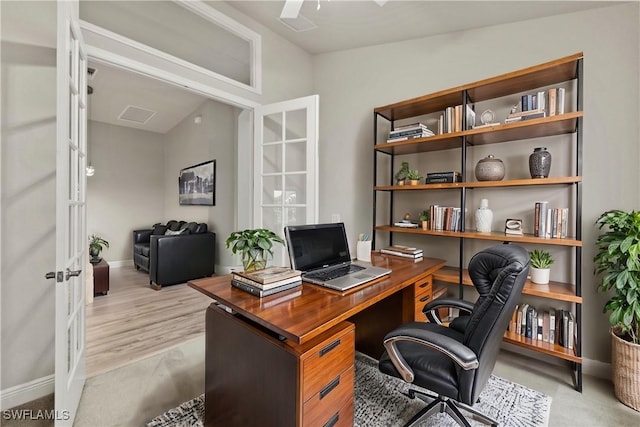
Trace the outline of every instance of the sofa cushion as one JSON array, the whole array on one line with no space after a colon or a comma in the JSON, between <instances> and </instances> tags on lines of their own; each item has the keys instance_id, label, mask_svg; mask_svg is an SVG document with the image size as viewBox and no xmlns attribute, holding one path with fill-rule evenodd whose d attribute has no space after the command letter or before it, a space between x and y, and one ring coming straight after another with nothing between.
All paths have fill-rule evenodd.
<instances>
[{"instance_id":1,"label":"sofa cushion","mask_svg":"<svg viewBox=\"0 0 640 427\"><path fill-rule=\"evenodd\" d=\"M153 228L152 235L164 235L167 229L167 226L160 224L156 224Z\"/></svg>"},{"instance_id":2,"label":"sofa cushion","mask_svg":"<svg viewBox=\"0 0 640 427\"><path fill-rule=\"evenodd\" d=\"M172 235L178 235L185 234L185 229L179 230L174 230L168 229L167 231L166 229L165 235L171 236Z\"/></svg>"},{"instance_id":3,"label":"sofa cushion","mask_svg":"<svg viewBox=\"0 0 640 427\"><path fill-rule=\"evenodd\" d=\"M206 233L208 229L208 228L206 223L198 223L194 231L191 232L194 234Z\"/></svg>"},{"instance_id":4,"label":"sofa cushion","mask_svg":"<svg viewBox=\"0 0 640 427\"><path fill-rule=\"evenodd\" d=\"M134 246L134 254L138 254L143 255L148 257L150 252L150 248L149 243L136 243Z\"/></svg>"},{"instance_id":5,"label":"sofa cushion","mask_svg":"<svg viewBox=\"0 0 640 427\"><path fill-rule=\"evenodd\" d=\"M195 222L188 222L182 227L190 234L194 234L196 233L196 229L198 224Z\"/></svg>"}]
</instances>

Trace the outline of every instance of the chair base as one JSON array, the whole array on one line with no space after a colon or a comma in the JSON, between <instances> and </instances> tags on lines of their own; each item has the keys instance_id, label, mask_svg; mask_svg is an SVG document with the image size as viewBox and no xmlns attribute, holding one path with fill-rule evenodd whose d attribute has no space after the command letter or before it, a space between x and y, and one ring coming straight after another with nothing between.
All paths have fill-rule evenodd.
<instances>
[{"instance_id":1,"label":"chair base","mask_svg":"<svg viewBox=\"0 0 640 427\"><path fill-rule=\"evenodd\" d=\"M437 413L446 413L457 422L460 426L467 427L471 427L469 423L459 409L463 409L471 413L474 419L492 427L498 427L498 422L481 413L472 407L444 396L438 395L432 395L411 388L407 394L412 399L416 397L429 404L408 421L404 427L410 427L417 426L423 421Z\"/></svg>"}]
</instances>

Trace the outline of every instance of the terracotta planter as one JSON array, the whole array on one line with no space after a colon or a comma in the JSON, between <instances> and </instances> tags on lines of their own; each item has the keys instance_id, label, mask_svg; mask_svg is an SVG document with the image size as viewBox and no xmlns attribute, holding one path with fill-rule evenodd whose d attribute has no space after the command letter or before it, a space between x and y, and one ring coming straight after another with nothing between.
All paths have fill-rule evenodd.
<instances>
[{"instance_id":1,"label":"terracotta planter","mask_svg":"<svg viewBox=\"0 0 640 427\"><path fill-rule=\"evenodd\" d=\"M413 186L418 185L419 181L420 180L409 180L409 184Z\"/></svg>"},{"instance_id":2,"label":"terracotta planter","mask_svg":"<svg viewBox=\"0 0 640 427\"><path fill-rule=\"evenodd\" d=\"M405 185L405 180L398 180L397 182L397 186L398 185L402 186Z\"/></svg>"},{"instance_id":3,"label":"terracotta planter","mask_svg":"<svg viewBox=\"0 0 640 427\"><path fill-rule=\"evenodd\" d=\"M421 226L422 230L428 230L428 220L422 220L421 222Z\"/></svg>"},{"instance_id":4,"label":"terracotta planter","mask_svg":"<svg viewBox=\"0 0 640 427\"><path fill-rule=\"evenodd\" d=\"M618 337L612 328L611 333L612 340L612 359L611 363L612 371L612 379L616 397L624 404L640 412L640 345L629 342Z\"/></svg>"}]
</instances>

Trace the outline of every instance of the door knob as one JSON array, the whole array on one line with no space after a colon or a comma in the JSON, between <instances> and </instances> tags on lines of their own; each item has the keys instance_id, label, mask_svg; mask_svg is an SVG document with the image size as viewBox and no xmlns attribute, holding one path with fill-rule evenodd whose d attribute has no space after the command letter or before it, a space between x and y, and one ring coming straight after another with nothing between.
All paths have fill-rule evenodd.
<instances>
[{"instance_id":1,"label":"door knob","mask_svg":"<svg viewBox=\"0 0 640 427\"><path fill-rule=\"evenodd\" d=\"M45 274L45 278L48 279L52 279L56 278L56 272L49 272Z\"/></svg>"},{"instance_id":2,"label":"door knob","mask_svg":"<svg viewBox=\"0 0 640 427\"><path fill-rule=\"evenodd\" d=\"M65 280L67 280L71 277L79 276L82 270L71 270L67 269L66 272Z\"/></svg>"}]
</instances>

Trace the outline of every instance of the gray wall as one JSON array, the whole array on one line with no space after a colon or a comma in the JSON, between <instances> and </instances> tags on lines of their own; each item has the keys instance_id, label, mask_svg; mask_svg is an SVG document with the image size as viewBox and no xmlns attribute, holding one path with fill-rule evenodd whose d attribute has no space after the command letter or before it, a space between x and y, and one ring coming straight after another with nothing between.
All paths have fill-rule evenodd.
<instances>
[{"instance_id":1,"label":"gray wall","mask_svg":"<svg viewBox=\"0 0 640 427\"><path fill-rule=\"evenodd\" d=\"M2 220L0 226L1 263L0 290L1 354L0 387L3 391L9 387L51 375L54 361L54 281L44 279L44 273L55 269L56 88L55 3L19 5L11 2L1 2L1 109L1 198ZM53 21L40 23L37 31L25 38L19 37L16 32L29 21L28 16L40 18L40 13L51 16Z\"/></svg>"},{"instance_id":2,"label":"gray wall","mask_svg":"<svg viewBox=\"0 0 640 427\"><path fill-rule=\"evenodd\" d=\"M592 224L600 213L611 208L636 209L640 206L638 159L639 155L638 105L639 85L639 4L635 3L570 14L379 46L314 56L315 89L320 95L320 220L329 220L332 213L339 213L346 224L353 246L357 233L371 229L372 144L373 108L523 68L582 51L584 55L584 112L583 275L583 355L590 360L610 361L608 319L602 312L605 296L597 294L592 261L597 230ZM510 159L506 168L526 167L522 162L540 140L524 143L517 161L514 152L498 146L490 146L479 151L476 162L491 150L504 160ZM513 191L494 191L488 197L497 210L496 217L504 217L512 208L508 203ZM447 253L445 239L432 239L429 244L424 239L416 242L427 249L435 245L439 254ZM566 164L567 160L558 155L553 164ZM416 214L422 207L420 203L414 209ZM469 209L477 207L478 202L469 205Z\"/></svg>"},{"instance_id":3,"label":"gray wall","mask_svg":"<svg viewBox=\"0 0 640 427\"><path fill-rule=\"evenodd\" d=\"M132 260L132 230L140 228L149 228L152 224L163 220L164 198L164 186L165 136L161 134L98 122L90 121L88 128L88 158L96 170L95 176L87 177L87 235L98 234L110 243L110 247L102 252L101 257L110 262Z\"/></svg>"}]
</instances>

